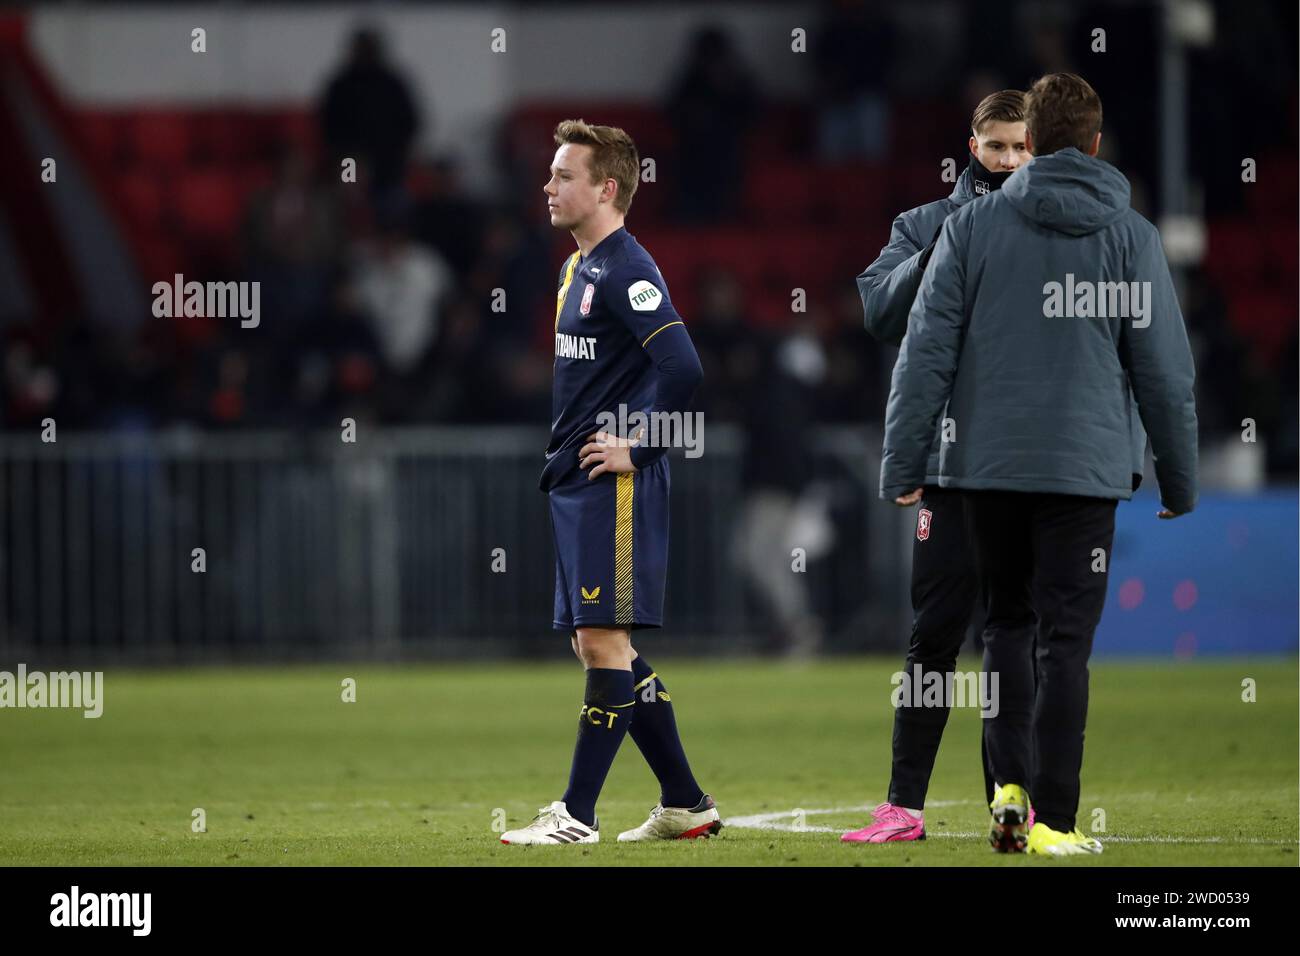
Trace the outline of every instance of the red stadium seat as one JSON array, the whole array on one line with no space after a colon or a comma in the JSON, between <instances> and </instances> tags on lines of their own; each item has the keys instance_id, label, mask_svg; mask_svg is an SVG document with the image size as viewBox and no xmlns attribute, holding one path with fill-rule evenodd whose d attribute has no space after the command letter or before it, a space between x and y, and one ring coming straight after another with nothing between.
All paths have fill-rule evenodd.
<instances>
[{"instance_id":1,"label":"red stadium seat","mask_svg":"<svg viewBox=\"0 0 1300 956\"><path fill-rule=\"evenodd\" d=\"M706 232L694 231L687 234L698 237L693 240L699 247L697 261L706 265L723 267L735 275L742 284L748 287L755 287L763 282L772 258L774 241L781 233L760 231L734 227L719 227Z\"/></svg>"},{"instance_id":2,"label":"red stadium seat","mask_svg":"<svg viewBox=\"0 0 1300 956\"><path fill-rule=\"evenodd\" d=\"M811 112L802 104L779 103L766 105L757 126L751 130L747 142L748 155L780 160L791 160L809 155L814 141L814 132Z\"/></svg>"},{"instance_id":3,"label":"red stadium seat","mask_svg":"<svg viewBox=\"0 0 1300 956\"><path fill-rule=\"evenodd\" d=\"M969 154L965 146L969 133L970 114L963 109L957 98L925 98L895 97L891 103L889 152L893 155L950 157L956 159L959 169L965 165Z\"/></svg>"},{"instance_id":4,"label":"red stadium seat","mask_svg":"<svg viewBox=\"0 0 1300 956\"><path fill-rule=\"evenodd\" d=\"M753 223L789 226L809 222L814 215L819 183L814 168L805 163L764 161L753 164L749 170L744 185L743 209L747 220Z\"/></svg>"},{"instance_id":5,"label":"red stadium seat","mask_svg":"<svg viewBox=\"0 0 1300 956\"><path fill-rule=\"evenodd\" d=\"M828 241L824 228L815 227L781 237L780 241L766 243L767 255L775 255L775 260L769 263L770 274L778 278L783 287L811 289L834 278L837 273L837 253Z\"/></svg>"},{"instance_id":6,"label":"red stadium seat","mask_svg":"<svg viewBox=\"0 0 1300 956\"><path fill-rule=\"evenodd\" d=\"M889 209L886 202L888 192L885 166L865 163L853 163L820 167L814 172L817 182L817 218L819 222L832 222L865 229L882 217L891 220L896 211Z\"/></svg>"},{"instance_id":7,"label":"red stadium seat","mask_svg":"<svg viewBox=\"0 0 1300 956\"><path fill-rule=\"evenodd\" d=\"M773 328L786 326L791 322L794 314L791 309L789 300L781 300L772 296L751 296L747 304L747 312L751 325L763 328Z\"/></svg>"},{"instance_id":8,"label":"red stadium seat","mask_svg":"<svg viewBox=\"0 0 1300 956\"><path fill-rule=\"evenodd\" d=\"M885 209L889 210L890 218L900 212L949 196L956 185L955 181L969 162L969 153L964 149L947 157L954 160L953 172L954 178L951 183L943 179L945 168L941 159L932 159L917 163L901 163L890 168L889 175L883 182L888 184L883 199Z\"/></svg>"},{"instance_id":9,"label":"red stadium seat","mask_svg":"<svg viewBox=\"0 0 1300 956\"><path fill-rule=\"evenodd\" d=\"M135 243L139 263L142 275L149 277L150 283L158 281L170 281L176 273L184 273L187 265L181 245L176 239L163 234L150 238L142 238Z\"/></svg>"},{"instance_id":10,"label":"red stadium seat","mask_svg":"<svg viewBox=\"0 0 1300 956\"><path fill-rule=\"evenodd\" d=\"M83 110L73 118L73 124L88 151L89 159L93 162L116 164L124 150L124 129L126 125L121 115L110 111L96 110Z\"/></svg>"},{"instance_id":11,"label":"red stadium seat","mask_svg":"<svg viewBox=\"0 0 1300 956\"><path fill-rule=\"evenodd\" d=\"M122 175L117 182L117 188L130 226L139 234L152 235L164 226L165 202L164 195L165 191L163 178L146 173L130 172Z\"/></svg>"},{"instance_id":12,"label":"red stadium seat","mask_svg":"<svg viewBox=\"0 0 1300 956\"><path fill-rule=\"evenodd\" d=\"M257 192L270 186L274 179L276 170L271 164L257 161L250 161L234 165L228 170L230 178L236 184L242 196L241 205L246 205L250 198Z\"/></svg>"},{"instance_id":13,"label":"red stadium seat","mask_svg":"<svg viewBox=\"0 0 1300 956\"><path fill-rule=\"evenodd\" d=\"M1233 295L1229 305L1229 313L1232 324L1242 336L1253 343L1257 354L1264 361L1270 363L1275 360L1277 354L1294 332L1296 320L1293 297L1287 293L1279 291L1255 292L1244 291Z\"/></svg>"},{"instance_id":14,"label":"red stadium seat","mask_svg":"<svg viewBox=\"0 0 1300 956\"><path fill-rule=\"evenodd\" d=\"M254 146L248 133L248 122L244 111L214 109L197 111L191 116L192 159L199 163L223 166L247 161L255 156Z\"/></svg>"},{"instance_id":15,"label":"red stadium seat","mask_svg":"<svg viewBox=\"0 0 1300 956\"><path fill-rule=\"evenodd\" d=\"M297 144L313 154L320 149L321 145L316 113L310 108L285 107L266 110L244 115L244 134L256 147L256 155L265 160L275 160L287 144Z\"/></svg>"},{"instance_id":16,"label":"red stadium seat","mask_svg":"<svg viewBox=\"0 0 1300 956\"><path fill-rule=\"evenodd\" d=\"M1297 272L1300 267L1300 251L1297 247L1299 236L1294 218L1277 221L1263 230L1262 238L1265 250L1264 255L1266 263L1278 285L1290 290L1295 290Z\"/></svg>"},{"instance_id":17,"label":"red stadium seat","mask_svg":"<svg viewBox=\"0 0 1300 956\"><path fill-rule=\"evenodd\" d=\"M244 205L250 186L243 178L229 171L189 172L178 178L175 191L176 209L182 227L191 237L207 240L233 240L243 213Z\"/></svg>"},{"instance_id":18,"label":"red stadium seat","mask_svg":"<svg viewBox=\"0 0 1300 956\"><path fill-rule=\"evenodd\" d=\"M190 117L187 113L153 110L137 112L129 123L129 156L132 161L154 170L177 170L191 159Z\"/></svg>"},{"instance_id":19,"label":"red stadium seat","mask_svg":"<svg viewBox=\"0 0 1300 956\"><path fill-rule=\"evenodd\" d=\"M655 225L663 221L671 200L671 184L665 181L662 175L658 175L655 182L641 182L638 186L634 199L634 219L637 224Z\"/></svg>"},{"instance_id":20,"label":"red stadium seat","mask_svg":"<svg viewBox=\"0 0 1300 956\"><path fill-rule=\"evenodd\" d=\"M1206 272L1225 288L1256 285L1262 277L1265 266L1263 245L1256 224L1243 219L1225 219L1210 222L1207 231L1207 252L1204 262Z\"/></svg>"},{"instance_id":21,"label":"red stadium seat","mask_svg":"<svg viewBox=\"0 0 1300 956\"><path fill-rule=\"evenodd\" d=\"M1294 222L1295 214L1300 197L1300 185L1297 181L1295 156L1272 154L1259 159L1255 183L1243 185L1243 190L1248 207L1253 218L1276 218Z\"/></svg>"}]
</instances>

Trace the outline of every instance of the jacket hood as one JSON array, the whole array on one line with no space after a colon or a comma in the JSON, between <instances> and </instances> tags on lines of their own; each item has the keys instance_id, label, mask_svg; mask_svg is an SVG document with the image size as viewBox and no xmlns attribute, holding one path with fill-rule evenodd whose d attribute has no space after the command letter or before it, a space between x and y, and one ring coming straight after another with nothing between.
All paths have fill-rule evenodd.
<instances>
[{"instance_id":1,"label":"jacket hood","mask_svg":"<svg viewBox=\"0 0 1300 956\"><path fill-rule=\"evenodd\" d=\"M1048 155L1034 158L1008 179L1001 192L1021 215L1045 227L1071 235L1086 235L1097 231L1114 222L1130 208L1130 185L1125 176L1109 163L1086 155L1072 147Z\"/></svg>"}]
</instances>

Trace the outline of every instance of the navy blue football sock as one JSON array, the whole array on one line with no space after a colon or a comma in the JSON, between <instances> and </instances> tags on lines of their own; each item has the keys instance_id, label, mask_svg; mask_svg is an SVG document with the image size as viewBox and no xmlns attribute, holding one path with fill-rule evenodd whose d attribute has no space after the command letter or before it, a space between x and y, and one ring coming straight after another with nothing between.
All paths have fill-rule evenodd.
<instances>
[{"instance_id":1,"label":"navy blue football sock","mask_svg":"<svg viewBox=\"0 0 1300 956\"><path fill-rule=\"evenodd\" d=\"M580 712L578 732L568 788L562 798L571 816L590 827L596 825L595 804L618 749L633 719L633 677L630 671L593 668L586 671L586 689L583 706Z\"/></svg>"},{"instance_id":2,"label":"navy blue football sock","mask_svg":"<svg viewBox=\"0 0 1300 956\"><path fill-rule=\"evenodd\" d=\"M632 661L632 675L634 680L635 714L630 731L631 736L660 783L662 805L670 807L695 808L704 795L693 776L678 733L670 697L658 677L642 656Z\"/></svg>"}]
</instances>

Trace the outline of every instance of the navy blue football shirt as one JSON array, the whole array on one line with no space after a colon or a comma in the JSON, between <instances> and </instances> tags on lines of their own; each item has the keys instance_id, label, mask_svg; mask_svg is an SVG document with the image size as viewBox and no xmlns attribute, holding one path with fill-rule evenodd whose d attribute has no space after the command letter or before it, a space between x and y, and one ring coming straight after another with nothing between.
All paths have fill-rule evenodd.
<instances>
[{"instance_id":1,"label":"navy blue football shirt","mask_svg":"<svg viewBox=\"0 0 1300 956\"><path fill-rule=\"evenodd\" d=\"M540 486L547 491L579 466L577 452L597 428L598 416L607 412L617 417L622 404L629 416L636 411L685 411L702 377L699 361L682 320L671 303L667 287L652 257L623 226L599 242L585 258L576 251L567 259L560 273L555 327L552 432ZM638 469L662 456L665 449L635 448L631 457Z\"/></svg>"}]
</instances>

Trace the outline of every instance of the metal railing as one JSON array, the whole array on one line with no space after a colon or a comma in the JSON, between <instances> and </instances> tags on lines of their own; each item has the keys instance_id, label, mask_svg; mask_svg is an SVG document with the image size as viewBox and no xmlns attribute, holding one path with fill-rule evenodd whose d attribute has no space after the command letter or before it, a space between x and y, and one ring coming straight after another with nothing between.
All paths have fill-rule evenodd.
<instances>
[{"instance_id":1,"label":"metal railing","mask_svg":"<svg viewBox=\"0 0 1300 956\"><path fill-rule=\"evenodd\" d=\"M0 434L0 659L94 659L138 662L542 653L550 645L554 563L546 498L537 487L547 433L531 427L361 428L354 444L334 432L72 434L46 444L35 435ZM747 491L740 482L744 435L724 425L711 427L706 455L688 461L673 453L671 541L665 636L676 650L725 651L759 646L769 623L761 600L734 561L734 538ZM836 541L828 556L810 565L804 584L828 627L830 648L897 647L905 568L900 567L898 517L874 501L880 439L863 429L824 429L815 441L817 468L836 526Z\"/></svg>"}]
</instances>

